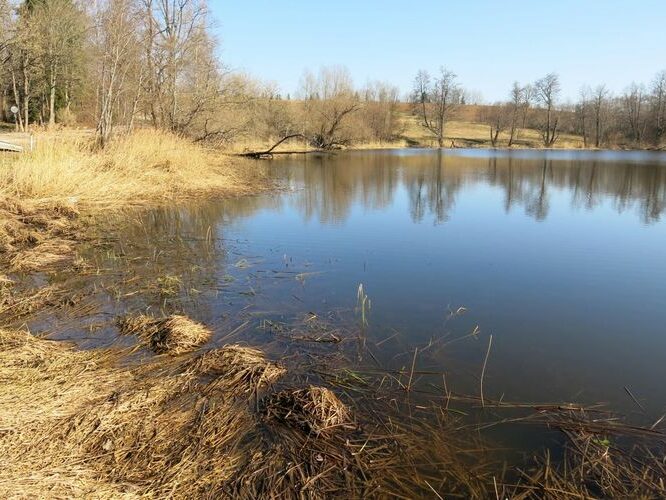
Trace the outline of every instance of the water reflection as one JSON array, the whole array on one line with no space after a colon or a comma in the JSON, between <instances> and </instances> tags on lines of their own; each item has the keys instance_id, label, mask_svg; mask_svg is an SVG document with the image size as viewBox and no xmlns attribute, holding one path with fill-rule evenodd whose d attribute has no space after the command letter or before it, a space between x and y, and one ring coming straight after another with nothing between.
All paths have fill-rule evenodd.
<instances>
[{"instance_id":1,"label":"water reflection","mask_svg":"<svg viewBox=\"0 0 666 500\"><path fill-rule=\"evenodd\" d=\"M360 152L298 160L282 160L275 163L292 186L303 187L303 191L297 198L297 205L306 220L314 218L323 223L338 224L346 221L353 205L361 204L368 209L381 209L392 204L401 186L408 193L410 215L415 222L430 220L436 224L447 221L456 203L456 196L465 185L486 184L501 189L504 195L504 210L509 211L515 207L522 207L525 213L537 220L544 220L549 216L551 192L565 190L573 208L589 210L608 200L619 213L632 210L647 224L660 220L666 204L666 180L664 155L646 153L641 163L633 154L622 161L622 153L616 153L618 161L608 161L608 155L602 155L603 161L587 154L569 155L562 158L534 157L518 153L517 155L463 154L421 151L417 154L403 154L392 152Z\"/></svg>"},{"instance_id":2,"label":"water reflection","mask_svg":"<svg viewBox=\"0 0 666 500\"><path fill-rule=\"evenodd\" d=\"M411 151L365 152L271 162L272 175L293 189L255 197L199 201L188 206L139 213L108 233L117 237L104 248L92 248L84 254L96 272L88 286L107 294L91 321L103 323L95 337L115 336L114 317L127 311L182 312L215 328L218 341L228 341L226 335L246 323L243 340L251 334L258 345L265 339L258 326L262 319L287 322L311 312L323 317L332 310L353 313L360 282L373 302L366 342L381 363L398 369L411 363L415 346L426 369L450 374L449 383L464 392L475 392L488 334L494 334L493 351L487 373L489 395L524 400L603 400L633 406L622 387L630 386L649 409L663 411L663 392L666 309L666 269L662 264L666 233L661 220L666 200L666 162L663 155L461 151L453 152ZM166 276L176 276L182 284L177 294L164 295L156 284ZM53 325L49 329L73 336L92 337L89 327ZM474 331L478 324L482 333L457 344L448 341ZM447 318L460 305L471 312L451 322Z\"/></svg>"}]
</instances>

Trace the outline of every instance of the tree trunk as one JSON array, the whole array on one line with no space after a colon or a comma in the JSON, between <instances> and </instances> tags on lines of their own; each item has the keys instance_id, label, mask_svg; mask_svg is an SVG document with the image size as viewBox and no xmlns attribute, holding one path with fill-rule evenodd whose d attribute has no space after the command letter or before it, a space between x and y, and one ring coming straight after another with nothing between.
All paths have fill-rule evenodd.
<instances>
[{"instance_id":1,"label":"tree trunk","mask_svg":"<svg viewBox=\"0 0 666 500\"><path fill-rule=\"evenodd\" d=\"M12 88L13 90L15 103L20 112L14 114L14 118L17 130L25 131L24 123L22 117L20 110L20 96L17 85L16 81L16 77L13 67L11 71L12 77Z\"/></svg>"},{"instance_id":2,"label":"tree trunk","mask_svg":"<svg viewBox=\"0 0 666 500\"><path fill-rule=\"evenodd\" d=\"M23 130L27 131L29 124L29 112L30 90L30 83L27 71L27 62L25 59L23 62L23 90L24 94L23 99L23 111L24 115L23 122Z\"/></svg>"},{"instance_id":3,"label":"tree trunk","mask_svg":"<svg viewBox=\"0 0 666 500\"><path fill-rule=\"evenodd\" d=\"M50 69L49 82L48 110L49 114L48 127L50 129L54 128L56 121L56 112L55 108L56 104L57 76L57 62L53 62Z\"/></svg>"}]
</instances>

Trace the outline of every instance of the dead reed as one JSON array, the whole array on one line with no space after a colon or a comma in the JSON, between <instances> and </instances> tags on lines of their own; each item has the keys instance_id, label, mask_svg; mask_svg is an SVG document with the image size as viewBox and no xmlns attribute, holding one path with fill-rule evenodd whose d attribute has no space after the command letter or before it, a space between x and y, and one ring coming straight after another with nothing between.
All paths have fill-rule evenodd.
<instances>
[{"instance_id":1,"label":"dead reed","mask_svg":"<svg viewBox=\"0 0 666 500\"><path fill-rule=\"evenodd\" d=\"M457 463L464 452L453 453L455 439L438 428L439 437L431 436L432 428L396 424L379 399L354 410L329 388L312 386L271 391L272 386L288 374L283 366L268 361L260 351L236 345L211 350L196 356L160 357L130 363L121 350L80 351L67 344L39 339L25 332L0 330L0 437L0 495L30 497L132 497L136 496L188 498L205 496L247 498L403 497L424 496L433 491L463 491L480 498L475 471ZM258 405L252 404L257 396L261 397Z\"/></svg>"},{"instance_id":2,"label":"dead reed","mask_svg":"<svg viewBox=\"0 0 666 500\"><path fill-rule=\"evenodd\" d=\"M146 315L129 315L117 319L116 323L122 335L135 335L143 345L158 354L164 354L177 355L193 351L199 348L211 338L212 332L204 326L182 315L174 315L163 318L156 318Z\"/></svg>"},{"instance_id":3,"label":"dead reed","mask_svg":"<svg viewBox=\"0 0 666 500\"><path fill-rule=\"evenodd\" d=\"M239 195L258 191L269 186L264 167L247 163L239 159L231 160L214 151L207 150L182 137L161 131L143 128L130 135L120 136L102 151L92 149L91 137L46 133L37 135L35 151L17 156L0 157L0 195L43 201L73 202L84 208L123 208L129 205L139 205L209 194Z\"/></svg>"},{"instance_id":4,"label":"dead reed","mask_svg":"<svg viewBox=\"0 0 666 500\"><path fill-rule=\"evenodd\" d=\"M308 432L318 434L340 428L355 428L355 424L349 410L330 389L323 387L311 386L304 389L285 390L270 396L265 403L265 410L268 418L274 418L297 426Z\"/></svg>"},{"instance_id":5,"label":"dead reed","mask_svg":"<svg viewBox=\"0 0 666 500\"><path fill-rule=\"evenodd\" d=\"M654 427L642 429L619 423L616 416L601 418L583 411L560 410L548 413L547 418L551 426L561 430L564 438L564 457L555 461L548 450L543 456L536 458L534 466L520 471L515 483L504 485L503 494L512 498L522 499L599 498L623 498L654 499L666 497L666 434Z\"/></svg>"}]
</instances>

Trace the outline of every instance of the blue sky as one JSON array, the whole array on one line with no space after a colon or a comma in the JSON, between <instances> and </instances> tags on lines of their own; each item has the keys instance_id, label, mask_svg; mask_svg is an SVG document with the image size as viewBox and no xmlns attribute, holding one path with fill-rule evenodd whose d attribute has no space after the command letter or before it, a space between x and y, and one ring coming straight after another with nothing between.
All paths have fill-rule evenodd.
<instances>
[{"instance_id":1,"label":"blue sky","mask_svg":"<svg viewBox=\"0 0 666 500\"><path fill-rule=\"evenodd\" d=\"M284 94L295 93L300 78L306 67L314 70L323 65L346 65L358 86L375 79L390 81L407 93L417 69L437 70L441 64L456 72L465 87L480 92L487 102L505 98L513 81L529 82L553 70L560 73L564 97L575 99L582 84L606 83L613 91L620 91L632 81L648 83L657 71L666 68L666 0L508 0L500 1L482 0L454 1L341 0L324 2L293 0L282 2L263 0L210 0L215 30L221 43L221 58L230 67L276 83Z\"/></svg>"}]
</instances>

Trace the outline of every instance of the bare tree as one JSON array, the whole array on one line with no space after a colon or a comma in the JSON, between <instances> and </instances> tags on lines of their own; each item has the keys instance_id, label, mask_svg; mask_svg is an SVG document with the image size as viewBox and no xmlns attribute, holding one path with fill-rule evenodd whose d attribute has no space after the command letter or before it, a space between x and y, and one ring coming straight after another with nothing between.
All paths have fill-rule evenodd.
<instances>
[{"instance_id":1,"label":"bare tree","mask_svg":"<svg viewBox=\"0 0 666 500\"><path fill-rule=\"evenodd\" d=\"M456 81L456 75L442 66L438 76L432 79L426 70L420 70L415 77L412 94L412 102L424 128L435 137L438 142L439 147L443 147L445 126L451 115L460 102L461 91Z\"/></svg>"},{"instance_id":2,"label":"bare tree","mask_svg":"<svg viewBox=\"0 0 666 500\"><path fill-rule=\"evenodd\" d=\"M592 90L587 86L583 86L579 93L579 101L575 107L575 113L578 132L582 135L584 147L588 147L590 132L592 108L591 101Z\"/></svg>"},{"instance_id":3,"label":"bare tree","mask_svg":"<svg viewBox=\"0 0 666 500\"><path fill-rule=\"evenodd\" d=\"M604 84L597 86L594 90L592 96L592 104L594 117L595 137L595 147L599 148L605 135L606 125L606 120L609 92Z\"/></svg>"},{"instance_id":4,"label":"bare tree","mask_svg":"<svg viewBox=\"0 0 666 500\"><path fill-rule=\"evenodd\" d=\"M7 102L7 88L4 84L8 79L11 74L9 70L11 56L9 49L11 41L12 22L11 21L11 7L8 0L0 0L0 90L3 92L0 96L0 120L4 119L6 115Z\"/></svg>"},{"instance_id":5,"label":"bare tree","mask_svg":"<svg viewBox=\"0 0 666 500\"><path fill-rule=\"evenodd\" d=\"M510 127L511 121L513 117L513 112L509 103L509 105L502 103L496 103L492 105L484 108L483 115L483 120L489 125L490 139L492 147L496 147L498 143L499 135L502 132L508 127Z\"/></svg>"},{"instance_id":6,"label":"bare tree","mask_svg":"<svg viewBox=\"0 0 666 500\"><path fill-rule=\"evenodd\" d=\"M542 134L544 145L549 148L555 143L559 135L558 132L559 116L557 115L555 106L561 90L558 74L551 73L537 81L534 85L536 99L545 107L546 115L545 123L542 124Z\"/></svg>"},{"instance_id":7,"label":"bare tree","mask_svg":"<svg viewBox=\"0 0 666 500\"><path fill-rule=\"evenodd\" d=\"M54 127L56 120L56 98L58 91L63 84L68 65L77 60L77 52L82 51L85 28L85 20L82 12L72 0L50 0L29 3L30 28L35 35L36 53L45 84L47 97L46 104L48 112L48 123L50 127Z\"/></svg>"},{"instance_id":8,"label":"bare tree","mask_svg":"<svg viewBox=\"0 0 666 500\"><path fill-rule=\"evenodd\" d=\"M627 128L628 135L636 144L640 144L643 139L646 124L644 107L645 103L645 94L644 87L633 82L627 89L620 99L621 105L621 114L624 122Z\"/></svg>"},{"instance_id":9,"label":"bare tree","mask_svg":"<svg viewBox=\"0 0 666 500\"><path fill-rule=\"evenodd\" d=\"M307 73L303 76L301 94L304 100L303 134L308 140L311 146L321 149L328 149L349 144L352 137L352 132L347 125L352 115L362 107L358 96L354 89L350 74L347 68L341 67L322 67L317 76Z\"/></svg>"},{"instance_id":10,"label":"bare tree","mask_svg":"<svg viewBox=\"0 0 666 500\"><path fill-rule=\"evenodd\" d=\"M656 74L651 86L651 93L650 98L654 140L655 144L659 145L666 132L666 69Z\"/></svg>"},{"instance_id":11,"label":"bare tree","mask_svg":"<svg viewBox=\"0 0 666 500\"><path fill-rule=\"evenodd\" d=\"M525 129L527 124L527 120L530 110L531 106L535 98L535 89L533 85L528 84L523 87L523 92L521 108L521 128Z\"/></svg>"},{"instance_id":12,"label":"bare tree","mask_svg":"<svg viewBox=\"0 0 666 500\"><path fill-rule=\"evenodd\" d=\"M139 74L137 79L141 80L141 69L138 63L139 53L139 40L137 35L139 26L139 12L134 0L108 0L102 11L97 14L97 23L96 55L99 104L96 133L98 145L104 147L110 139L113 130L118 101L127 90L127 81L131 72Z\"/></svg>"},{"instance_id":13,"label":"bare tree","mask_svg":"<svg viewBox=\"0 0 666 500\"><path fill-rule=\"evenodd\" d=\"M373 140L381 142L390 141L394 139L399 135L400 127L398 110L399 96L399 89L387 83L377 81L367 85L363 92L364 97L363 107L361 111L363 121L371 134Z\"/></svg>"},{"instance_id":14,"label":"bare tree","mask_svg":"<svg viewBox=\"0 0 666 500\"><path fill-rule=\"evenodd\" d=\"M510 94L510 99L509 103L510 109L510 116L509 137L508 146L511 147L516 139L516 135L518 124L519 114L524 103L525 95L525 88L520 86L520 85L516 80L513 84Z\"/></svg>"},{"instance_id":15,"label":"bare tree","mask_svg":"<svg viewBox=\"0 0 666 500\"><path fill-rule=\"evenodd\" d=\"M200 101L195 103L181 99L185 93L180 84L186 71L192 68L194 62L201 62L202 53L210 51L211 41L206 32L206 21L207 9L205 3L199 0L144 0L144 14L146 26L146 62L150 72L147 82L149 86L148 91L151 100L150 111L155 125L163 126L174 131L182 131L184 124L179 122L181 111L188 114L187 120L198 113L190 106L204 106ZM211 76L210 67L201 69L203 77L209 82ZM207 63L213 63L208 57Z\"/></svg>"}]
</instances>

